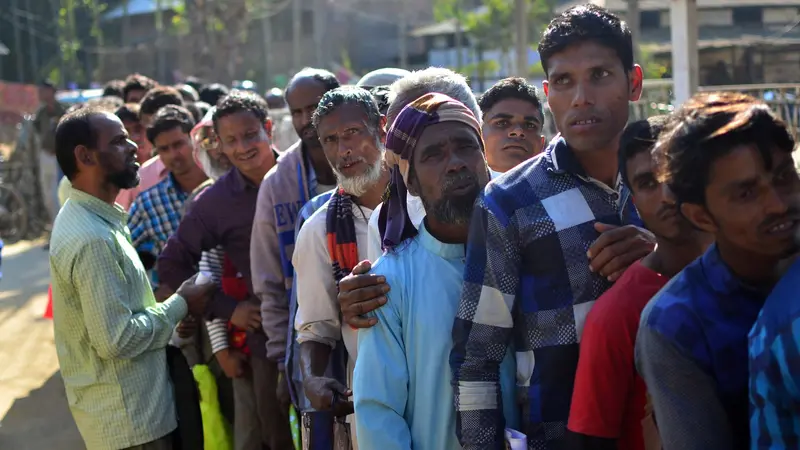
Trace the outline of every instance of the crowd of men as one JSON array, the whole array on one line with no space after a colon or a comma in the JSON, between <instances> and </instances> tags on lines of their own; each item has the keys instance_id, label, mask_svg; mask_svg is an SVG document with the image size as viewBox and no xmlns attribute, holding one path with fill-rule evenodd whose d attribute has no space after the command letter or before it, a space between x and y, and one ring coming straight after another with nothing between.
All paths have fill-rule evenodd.
<instances>
[{"instance_id":1,"label":"crowd of men","mask_svg":"<svg viewBox=\"0 0 800 450\"><path fill-rule=\"evenodd\" d=\"M524 438L529 449L678 450L797 448L800 438L800 264L796 261L800 223L800 180L792 155L796 143L786 126L762 101L740 93L699 93L671 114L629 123L629 103L640 98L643 74L635 61L630 31L622 20L597 5L575 6L552 20L537 46L546 75L543 90L559 134L546 145L539 91L520 77L502 80L476 98L464 77L443 67L414 71L382 68L345 87L327 70L304 68L269 103L256 93L211 86L162 86L138 73L110 88L106 98L73 108L62 117L53 137L54 154L65 179L50 242L56 347L72 413L88 449L197 449L209 444L207 415L201 415L190 367L208 365L216 376L219 408L231 425L236 450L309 448L383 450L504 449ZM297 141L281 147L269 110L285 100Z\"/></svg>"}]
</instances>

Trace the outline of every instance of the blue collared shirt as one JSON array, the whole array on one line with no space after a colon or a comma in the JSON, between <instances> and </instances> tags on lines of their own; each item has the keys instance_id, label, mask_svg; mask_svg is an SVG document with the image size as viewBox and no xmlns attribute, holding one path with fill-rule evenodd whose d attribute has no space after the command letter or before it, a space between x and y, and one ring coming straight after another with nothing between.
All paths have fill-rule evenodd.
<instances>
[{"instance_id":1,"label":"blue collared shirt","mask_svg":"<svg viewBox=\"0 0 800 450\"><path fill-rule=\"evenodd\" d=\"M750 376L750 429L752 437L751 449L771 449L798 448L800 444L800 374L800 259L794 263L771 293L749 336Z\"/></svg>"},{"instance_id":2,"label":"blue collared shirt","mask_svg":"<svg viewBox=\"0 0 800 450\"><path fill-rule=\"evenodd\" d=\"M461 283L465 264L465 245L440 242L428 232L423 221L417 236L404 242L394 251L385 253L374 264L372 273L385 276L392 289L386 294L387 304L367 315L379 319L373 328L359 330L358 357L353 377L353 387L359 448L381 450L461 450L456 434L456 414L447 357L452 347L451 325L458 309ZM504 405L514 405L514 357L502 347L500 376ZM508 421L513 427L515 410L508 407Z\"/></svg>"},{"instance_id":3,"label":"blue collared shirt","mask_svg":"<svg viewBox=\"0 0 800 450\"><path fill-rule=\"evenodd\" d=\"M627 190L618 180L614 189L587 176L563 138L557 136L542 154L518 166L490 183L478 200L471 224L461 303L453 330L454 344L450 359L459 418L457 429L461 443L467 449L502 448L504 425L498 391L498 369L506 349L513 339L517 363L517 388L525 405L522 410L520 430L526 434L530 448L546 448L561 445L565 434L578 359L580 338L585 318L597 298L611 286L611 282L590 271L587 250L599 236L593 225L598 222L616 225L631 224L642 226Z\"/></svg>"},{"instance_id":4,"label":"blue collared shirt","mask_svg":"<svg viewBox=\"0 0 800 450\"><path fill-rule=\"evenodd\" d=\"M645 380L654 405L664 448L746 448L749 441L748 424L748 376L747 337L766 299L768 291L748 285L735 276L722 260L715 243L705 253L676 276L655 296L643 311L636 346L637 367Z\"/></svg>"}]
</instances>

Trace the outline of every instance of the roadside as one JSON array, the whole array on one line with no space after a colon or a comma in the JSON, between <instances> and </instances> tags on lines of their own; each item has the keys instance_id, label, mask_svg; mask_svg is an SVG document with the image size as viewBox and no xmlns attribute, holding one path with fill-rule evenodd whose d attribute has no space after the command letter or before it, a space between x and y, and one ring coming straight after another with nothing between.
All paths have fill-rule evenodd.
<instances>
[{"instance_id":1,"label":"roadside","mask_svg":"<svg viewBox=\"0 0 800 450\"><path fill-rule=\"evenodd\" d=\"M3 276L0 285L0 450L42 450L56 448L60 450L81 450L85 448L68 409L63 384L59 375L53 335L52 321L42 317L46 307L49 272L47 252L42 249L42 241L18 243L3 249L2 271Z\"/></svg>"}]
</instances>

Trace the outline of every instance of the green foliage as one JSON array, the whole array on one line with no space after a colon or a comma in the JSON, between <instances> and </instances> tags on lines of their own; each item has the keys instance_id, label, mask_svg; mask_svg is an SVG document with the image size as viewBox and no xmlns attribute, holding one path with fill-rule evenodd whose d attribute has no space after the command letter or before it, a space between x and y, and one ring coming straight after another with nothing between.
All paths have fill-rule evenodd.
<instances>
[{"instance_id":1,"label":"green foliage","mask_svg":"<svg viewBox=\"0 0 800 450\"><path fill-rule=\"evenodd\" d=\"M639 63L642 67L645 79L661 79L668 71L668 66L657 61L653 53L645 46L640 46L639 51L640 59Z\"/></svg>"}]
</instances>

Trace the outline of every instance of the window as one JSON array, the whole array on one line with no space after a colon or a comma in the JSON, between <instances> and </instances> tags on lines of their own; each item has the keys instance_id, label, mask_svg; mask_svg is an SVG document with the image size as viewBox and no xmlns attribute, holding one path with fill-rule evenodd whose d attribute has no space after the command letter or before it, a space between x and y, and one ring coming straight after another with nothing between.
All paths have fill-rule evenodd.
<instances>
[{"instance_id":1,"label":"window","mask_svg":"<svg viewBox=\"0 0 800 450\"><path fill-rule=\"evenodd\" d=\"M642 11L640 14L640 25L641 29L656 29L661 28L660 20L661 16L660 11Z\"/></svg>"},{"instance_id":2,"label":"window","mask_svg":"<svg viewBox=\"0 0 800 450\"><path fill-rule=\"evenodd\" d=\"M735 7L733 10L733 21L734 25L762 25L763 11L762 7Z\"/></svg>"}]
</instances>

